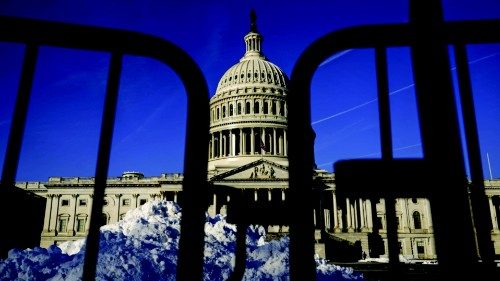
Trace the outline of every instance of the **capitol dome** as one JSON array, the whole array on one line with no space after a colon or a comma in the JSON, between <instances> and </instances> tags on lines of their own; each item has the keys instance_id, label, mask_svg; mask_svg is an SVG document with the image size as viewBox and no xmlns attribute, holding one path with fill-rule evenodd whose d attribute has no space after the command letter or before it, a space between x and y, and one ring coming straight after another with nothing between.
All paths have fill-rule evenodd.
<instances>
[{"instance_id":1,"label":"capitol dome","mask_svg":"<svg viewBox=\"0 0 500 281\"><path fill-rule=\"evenodd\" d=\"M209 170L221 170L230 169L244 165L262 158L284 165L288 165L287 154L287 107L286 102L289 80L285 73L277 66L267 60L262 51L261 47L263 40L261 34L257 31L255 14L251 13L251 30L244 38L246 50L239 62L228 69L220 80L215 94L210 101L210 130L209 153Z\"/></svg>"},{"instance_id":2,"label":"capitol dome","mask_svg":"<svg viewBox=\"0 0 500 281\"><path fill-rule=\"evenodd\" d=\"M280 68L274 64L266 60L266 59L260 52L255 55L251 52L247 50L245 56L236 64L227 70L220 80L217 88L216 95L223 92L240 87L241 85L256 84L260 84L265 87L267 85L284 89L288 88L288 78Z\"/></svg>"}]
</instances>

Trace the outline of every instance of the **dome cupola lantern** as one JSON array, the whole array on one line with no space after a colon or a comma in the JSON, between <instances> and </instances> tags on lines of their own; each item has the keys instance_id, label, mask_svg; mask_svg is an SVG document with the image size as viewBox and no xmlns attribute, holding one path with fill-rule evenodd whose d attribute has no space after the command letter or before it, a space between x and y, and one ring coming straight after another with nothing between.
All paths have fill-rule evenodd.
<instances>
[{"instance_id":1,"label":"dome cupola lantern","mask_svg":"<svg viewBox=\"0 0 500 281\"><path fill-rule=\"evenodd\" d=\"M246 48L246 52L244 56L241 60L249 59L250 58L254 56L256 56L260 57L264 59L265 58L262 53L261 50L261 45L263 40L262 36L258 33L257 29L256 18L257 20L256 14L254 10L252 10L250 14L250 32L244 37Z\"/></svg>"}]
</instances>

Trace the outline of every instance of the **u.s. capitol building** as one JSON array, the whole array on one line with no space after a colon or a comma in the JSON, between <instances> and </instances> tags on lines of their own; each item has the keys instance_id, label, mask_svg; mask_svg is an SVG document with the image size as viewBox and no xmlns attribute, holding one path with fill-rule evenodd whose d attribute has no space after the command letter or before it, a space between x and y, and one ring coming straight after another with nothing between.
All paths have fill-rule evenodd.
<instances>
[{"instance_id":1,"label":"u.s. capitol building","mask_svg":"<svg viewBox=\"0 0 500 281\"><path fill-rule=\"evenodd\" d=\"M245 53L238 63L229 68L220 80L215 94L210 100L210 123L208 179L212 186L211 203L207 211L211 214L225 214L231 198L225 187L241 190L252 204L281 204L287 200L288 177L287 140L287 99L289 82L287 76L279 67L267 60L262 51L262 37L253 21L249 33L244 37ZM314 170L315 182L321 183L315 190L314 217L317 230L317 252L322 256L337 258L344 254L361 258L363 252L370 256L387 255L385 203L383 199L376 202L364 199L339 199L335 196L335 175L324 170ZM94 184L94 178L74 177L50 177L47 182L17 182L16 187L33 192L46 198L43 228L39 245L45 247L65 241L84 238L88 232ZM119 177L108 179L102 218L105 223L114 223L121 219L126 212L151 200L164 199L177 202L182 199L182 174L164 174L147 178L140 172L125 172ZM406 259L435 259L433 228L429 201L421 198L396 199L400 252ZM491 234L496 254L500 255L500 180L489 180L485 182L493 226ZM376 253L368 237L374 228L379 229L382 249ZM287 233L287 225L266 225L271 233Z\"/></svg>"}]
</instances>

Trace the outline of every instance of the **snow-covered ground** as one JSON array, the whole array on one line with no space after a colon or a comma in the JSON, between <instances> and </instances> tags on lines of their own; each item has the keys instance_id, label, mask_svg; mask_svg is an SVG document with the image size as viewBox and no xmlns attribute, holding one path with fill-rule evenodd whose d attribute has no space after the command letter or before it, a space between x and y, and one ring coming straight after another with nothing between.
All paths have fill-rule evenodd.
<instances>
[{"instance_id":1,"label":"snow-covered ground","mask_svg":"<svg viewBox=\"0 0 500 281\"><path fill-rule=\"evenodd\" d=\"M97 272L97 280L175 280L178 242L180 235L180 222L181 214L179 206L172 202L164 201L153 201L128 212L121 222L101 227L100 251ZM79 241L62 243L58 246L52 246L48 249L40 248L22 250L12 249L7 259L0 261L0 280L81 280L85 247L84 239ZM247 259L244 280L288 280L288 237L266 242L264 227L254 226L247 229ZM204 280L225 280L230 276L235 260L234 252L236 227L226 222L223 216L218 215L214 217L207 217L205 228L205 253ZM325 260L316 259L318 280L363 280L363 276L351 269L328 264Z\"/></svg>"}]
</instances>

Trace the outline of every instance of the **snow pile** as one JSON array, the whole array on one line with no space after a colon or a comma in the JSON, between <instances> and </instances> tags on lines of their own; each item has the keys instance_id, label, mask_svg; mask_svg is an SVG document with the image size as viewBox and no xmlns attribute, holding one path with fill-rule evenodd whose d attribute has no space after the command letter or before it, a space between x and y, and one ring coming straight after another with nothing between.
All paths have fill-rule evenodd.
<instances>
[{"instance_id":1,"label":"snow pile","mask_svg":"<svg viewBox=\"0 0 500 281\"><path fill-rule=\"evenodd\" d=\"M180 220L181 214L179 206L172 202L164 201L149 202L137 209L129 211L121 222L101 227L100 253L97 269L97 280L175 280L178 241L180 236ZM58 246L52 246L48 249L38 248L23 250L11 250L7 259L0 261L0 280L81 280L85 247L84 240L79 241L62 243ZM244 280L288 280L288 237L268 242L264 240L266 233L262 227L250 227L247 231L247 259ZM205 228L205 255L204 280L226 280L231 274L235 259L234 252L236 245L235 241L236 227L226 222L223 216L218 215L214 217L207 217ZM349 269L328 264L323 260L317 260L318 280L363 280L362 275Z\"/></svg>"}]
</instances>

